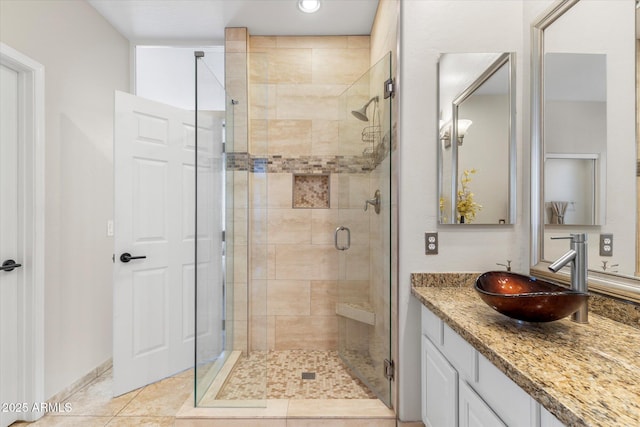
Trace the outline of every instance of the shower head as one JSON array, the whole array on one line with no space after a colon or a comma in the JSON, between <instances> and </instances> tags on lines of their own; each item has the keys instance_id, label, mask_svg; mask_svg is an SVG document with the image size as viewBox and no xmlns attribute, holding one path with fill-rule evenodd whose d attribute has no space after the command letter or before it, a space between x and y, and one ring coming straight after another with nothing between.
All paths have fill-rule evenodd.
<instances>
[{"instance_id":1,"label":"shower head","mask_svg":"<svg viewBox=\"0 0 640 427\"><path fill-rule=\"evenodd\" d=\"M352 111L353 116L362 121L369 121L368 116L367 118L366 110L371 103L375 101L377 103L379 99L378 96L374 96L362 107L360 109Z\"/></svg>"}]
</instances>

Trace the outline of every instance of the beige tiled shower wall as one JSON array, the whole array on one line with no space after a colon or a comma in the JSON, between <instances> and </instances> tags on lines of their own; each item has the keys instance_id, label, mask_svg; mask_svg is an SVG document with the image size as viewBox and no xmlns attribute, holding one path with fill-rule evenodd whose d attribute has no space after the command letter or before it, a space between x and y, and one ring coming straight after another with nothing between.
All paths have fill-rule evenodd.
<instances>
[{"instance_id":1,"label":"beige tiled shower wall","mask_svg":"<svg viewBox=\"0 0 640 427\"><path fill-rule=\"evenodd\" d=\"M250 173L249 235L251 260L249 292L250 348L256 350L272 349L281 350L297 349L332 350L337 348L338 322L335 312L338 290L339 256L333 245L333 230L339 225L337 206L347 207L346 216L362 212L364 200L372 195L367 174L355 175L339 186L338 175L332 172L330 179L330 209L293 209L292 204L292 189L293 179L291 171ZM253 156L277 156L288 157L312 156L361 155L364 148L360 139L362 124L344 125L345 108L340 105L339 95L369 69L369 36L329 36L325 37L249 37L249 153ZM361 215L363 219L352 229L352 246L348 253L349 260L343 265L346 277L354 281L354 288L368 288L369 268L368 217ZM359 98L351 101L359 107L367 101L367 87ZM339 145L340 139L353 141L352 145Z\"/></svg>"}]
</instances>

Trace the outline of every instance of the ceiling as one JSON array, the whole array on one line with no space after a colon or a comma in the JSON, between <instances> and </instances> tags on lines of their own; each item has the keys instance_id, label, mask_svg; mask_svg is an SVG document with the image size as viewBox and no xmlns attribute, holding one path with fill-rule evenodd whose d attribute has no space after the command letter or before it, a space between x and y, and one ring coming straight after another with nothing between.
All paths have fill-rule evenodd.
<instances>
[{"instance_id":1,"label":"ceiling","mask_svg":"<svg viewBox=\"0 0 640 427\"><path fill-rule=\"evenodd\" d=\"M322 0L321 7L317 13L307 14L297 10L297 0L99 0L86 0L122 34L133 43L144 44L223 44L225 27L247 27L251 35L369 35L379 0Z\"/></svg>"}]
</instances>

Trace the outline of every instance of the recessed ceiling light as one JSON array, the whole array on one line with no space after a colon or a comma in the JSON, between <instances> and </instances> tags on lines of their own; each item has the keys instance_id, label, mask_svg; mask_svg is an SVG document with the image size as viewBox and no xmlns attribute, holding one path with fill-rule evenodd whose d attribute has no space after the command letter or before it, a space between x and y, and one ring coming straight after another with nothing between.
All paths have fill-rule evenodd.
<instances>
[{"instance_id":1,"label":"recessed ceiling light","mask_svg":"<svg viewBox=\"0 0 640 427\"><path fill-rule=\"evenodd\" d=\"M319 10L320 6L320 0L298 0L298 7L302 12L309 13L313 13Z\"/></svg>"}]
</instances>

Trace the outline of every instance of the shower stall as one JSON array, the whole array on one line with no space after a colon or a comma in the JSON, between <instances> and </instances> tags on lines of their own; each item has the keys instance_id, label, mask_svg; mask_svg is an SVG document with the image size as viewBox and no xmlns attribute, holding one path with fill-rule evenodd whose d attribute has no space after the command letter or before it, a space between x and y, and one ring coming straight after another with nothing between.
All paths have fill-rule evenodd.
<instances>
[{"instance_id":1,"label":"shower stall","mask_svg":"<svg viewBox=\"0 0 640 427\"><path fill-rule=\"evenodd\" d=\"M282 78L282 57L291 58L291 50L280 54L273 49L260 49L266 38L253 42L250 49L227 52L226 92L203 62L196 57L196 96L198 100L213 96L226 100L224 113L195 109L198 122L214 117L224 121L223 136L197 132L196 234L195 405L199 407L263 407L269 399L379 399L391 407L392 393L391 239L391 157L392 153L391 94L385 91L392 74L390 53L359 77L342 84L314 86L313 79L294 86L289 76Z\"/></svg>"}]
</instances>

